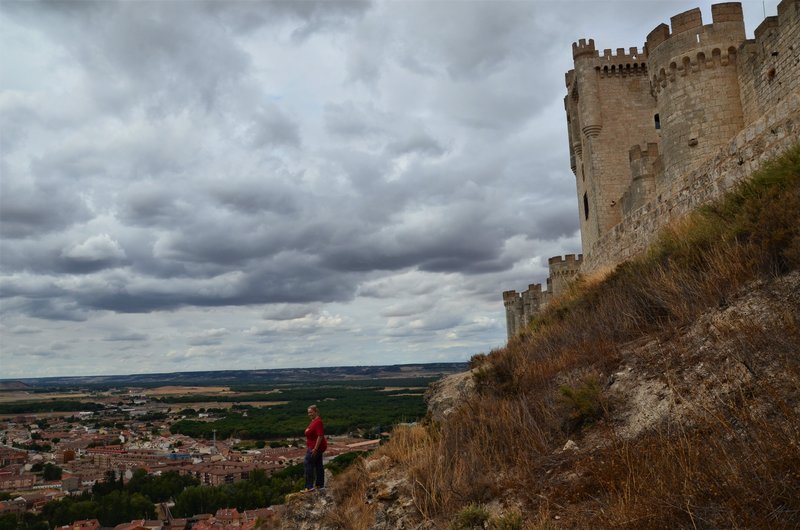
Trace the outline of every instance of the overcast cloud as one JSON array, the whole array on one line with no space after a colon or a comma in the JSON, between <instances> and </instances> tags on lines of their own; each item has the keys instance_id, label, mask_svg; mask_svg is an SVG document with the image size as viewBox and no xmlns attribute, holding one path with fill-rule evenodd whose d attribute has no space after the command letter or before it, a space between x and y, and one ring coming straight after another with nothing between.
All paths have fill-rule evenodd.
<instances>
[{"instance_id":1,"label":"overcast cloud","mask_svg":"<svg viewBox=\"0 0 800 530\"><path fill-rule=\"evenodd\" d=\"M565 72L572 67L571 42L594 37L599 48L641 46L648 31L674 14L699 5L710 23L710 2L618 1L228 1L22 2L1 0L0 19L0 378L169 371L460 361L505 343L505 319L500 292L544 281L549 256L580 252L574 181L569 165L563 101ZM743 2L750 35L766 13L775 14L777 0Z\"/></svg>"}]
</instances>

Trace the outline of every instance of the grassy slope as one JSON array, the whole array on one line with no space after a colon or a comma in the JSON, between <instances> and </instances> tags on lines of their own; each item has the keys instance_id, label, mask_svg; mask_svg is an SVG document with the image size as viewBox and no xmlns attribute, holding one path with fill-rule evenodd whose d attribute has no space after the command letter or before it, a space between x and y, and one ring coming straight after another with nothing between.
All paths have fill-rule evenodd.
<instances>
[{"instance_id":1,"label":"grassy slope","mask_svg":"<svg viewBox=\"0 0 800 530\"><path fill-rule=\"evenodd\" d=\"M800 317L797 296L765 306L769 319L755 311L726 314L725 308L757 285L766 290L800 270L800 149L799 145L719 202L668 228L647 254L600 277L584 278L571 293L533 321L530 331L509 342L507 347L473 360L479 393L445 424L400 430L381 453L404 468L411 480L414 504L425 518L437 520L445 527L478 504L500 499L521 509L528 528L575 527L672 528L685 527L800 527ZM626 414L636 413L635 392L645 387L662 391L673 407L667 417L626 434L622 428ZM638 383L624 391L613 392L620 369L638 373ZM567 438L578 441L579 451L560 451ZM349 502L346 490L338 492L344 503Z\"/></svg>"}]
</instances>

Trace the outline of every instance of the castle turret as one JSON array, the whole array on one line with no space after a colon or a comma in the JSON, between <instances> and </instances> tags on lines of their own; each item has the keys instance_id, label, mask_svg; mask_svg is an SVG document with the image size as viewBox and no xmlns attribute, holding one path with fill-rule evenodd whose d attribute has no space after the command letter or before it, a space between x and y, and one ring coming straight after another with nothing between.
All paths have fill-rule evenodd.
<instances>
[{"instance_id":1,"label":"castle turret","mask_svg":"<svg viewBox=\"0 0 800 530\"><path fill-rule=\"evenodd\" d=\"M559 297L565 293L568 285L577 277L580 272L583 258L582 254L577 255L569 254L563 257L559 256L553 257L548 260L550 272L551 290L553 297Z\"/></svg>"},{"instance_id":2,"label":"castle turret","mask_svg":"<svg viewBox=\"0 0 800 530\"><path fill-rule=\"evenodd\" d=\"M507 337L510 339L518 332L521 327L523 316L523 306L521 296L513 290L503 292L503 300L506 313L507 333Z\"/></svg>"},{"instance_id":3,"label":"castle turret","mask_svg":"<svg viewBox=\"0 0 800 530\"><path fill-rule=\"evenodd\" d=\"M568 94L564 102L567 113L571 160L575 175L580 214L582 244L584 251L590 249L598 239L622 220L621 198L631 184L631 173L627 152L631 145L658 141L658 132L654 123L655 101L650 92L646 62L646 51L635 48L597 51L593 40L580 39L572 48L575 68L566 75ZM627 120L620 120L619 116L625 116Z\"/></svg>"},{"instance_id":4,"label":"castle turret","mask_svg":"<svg viewBox=\"0 0 800 530\"><path fill-rule=\"evenodd\" d=\"M623 196L622 200L623 214L626 215L642 206L654 197L656 189L656 176L663 173L662 162L659 152L658 144L650 143L645 146L634 145L629 151L629 157L632 180L630 187Z\"/></svg>"},{"instance_id":5,"label":"castle turret","mask_svg":"<svg viewBox=\"0 0 800 530\"><path fill-rule=\"evenodd\" d=\"M743 117L738 85L736 59L737 48L746 40L741 6L738 2L712 5L713 24L703 26L700 9L692 9L671 18L671 32L663 23L648 35L646 46L648 54L647 63L662 132L661 151L664 155L664 179L667 186L676 178L694 169L714 154L743 127Z\"/></svg>"}]
</instances>

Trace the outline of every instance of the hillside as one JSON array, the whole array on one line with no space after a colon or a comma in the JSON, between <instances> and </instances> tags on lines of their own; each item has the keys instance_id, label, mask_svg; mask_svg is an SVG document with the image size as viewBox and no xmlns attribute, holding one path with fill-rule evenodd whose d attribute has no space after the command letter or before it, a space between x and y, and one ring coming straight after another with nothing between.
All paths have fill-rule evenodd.
<instances>
[{"instance_id":1,"label":"hillside","mask_svg":"<svg viewBox=\"0 0 800 530\"><path fill-rule=\"evenodd\" d=\"M531 323L530 328L502 349L472 359L471 374L448 377L431 399L431 419L427 424L397 429L389 443L333 481L327 493L291 498L281 524L284 529L520 528L795 528L800 526L800 235L800 146L795 147L715 204L707 206L665 230L647 253L608 272L579 280L567 295L555 301Z\"/></svg>"}]
</instances>

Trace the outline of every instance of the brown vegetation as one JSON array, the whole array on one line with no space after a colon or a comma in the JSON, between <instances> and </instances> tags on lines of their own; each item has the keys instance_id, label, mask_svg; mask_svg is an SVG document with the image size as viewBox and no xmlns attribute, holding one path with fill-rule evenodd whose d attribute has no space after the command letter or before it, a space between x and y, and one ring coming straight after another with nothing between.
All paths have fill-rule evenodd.
<instances>
[{"instance_id":1,"label":"brown vegetation","mask_svg":"<svg viewBox=\"0 0 800 530\"><path fill-rule=\"evenodd\" d=\"M443 423L397 430L393 440L378 452L409 475L414 503L421 517L444 525L468 507L501 499L510 512L521 507L526 528L582 527L673 528L785 528L800 527L800 294L800 145L719 202L670 227L648 254L604 275L584 280L532 322L529 331L511 341L506 348L472 359L478 392ZM342 490L341 499L357 498L361 486L354 485L352 496ZM568 439L576 440L578 449L562 449Z\"/></svg>"}]
</instances>

